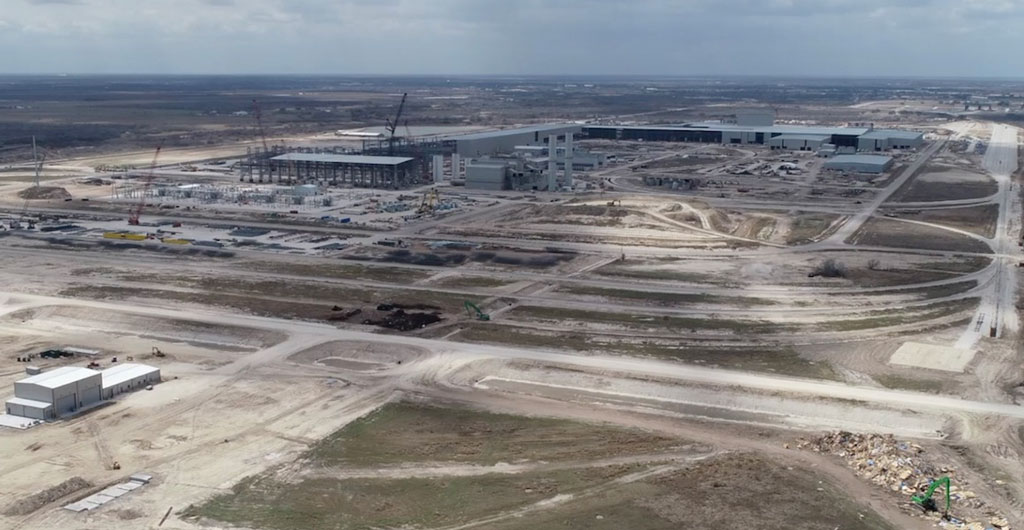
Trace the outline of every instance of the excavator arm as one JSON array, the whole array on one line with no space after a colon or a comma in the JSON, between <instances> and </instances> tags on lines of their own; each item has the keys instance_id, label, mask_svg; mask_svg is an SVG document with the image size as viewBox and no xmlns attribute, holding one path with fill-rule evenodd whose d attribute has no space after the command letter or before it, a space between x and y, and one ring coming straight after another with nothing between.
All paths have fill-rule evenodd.
<instances>
[{"instance_id":1,"label":"excavator arm","mask_svg":"<svg viewBox=\"0 0 1024 530\"><path fill-rule=\"evenodd\" d=\"M935 491L941 486L945 486L945 508L943 513L948 515L951 505L950 497L951 481L947 475L931 482L924 494L912 496L912 501L920 506L926 511L937 511L937 507L932 497Z\"/></svg>"},{"instance_id":2,"label":"excavator arm","mask_svg":"<svg viewBox=\"0 0 1024 530\"><path fill-rule=\"evenodd\" d=\"M485 313L474 303L469 301L465 301L464 306L466 309L469 316L474 317L474 313L477 320L486 321L490 321L490 315Z\"/></svg>"}]
</instances>

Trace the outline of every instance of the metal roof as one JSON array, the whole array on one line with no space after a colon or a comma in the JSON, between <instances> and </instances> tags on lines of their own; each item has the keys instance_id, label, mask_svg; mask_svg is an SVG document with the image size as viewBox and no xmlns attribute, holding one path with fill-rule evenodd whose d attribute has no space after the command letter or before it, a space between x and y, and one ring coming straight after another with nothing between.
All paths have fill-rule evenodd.
<instances>
[{"instance_id":1,"label":"metal roof","mask_svg":"<svg viewBox=\"0 0 1024 530\"><path fill-rule=\"evenodd\" d=\"M909 131L886 129L876 129L862 135L861 137L867 139L887 139L891 138L902 139L919 139L923 137L923 134L915 131Z\"/></svg>"},{"instance_id":2,"label":"metal roof","mask_svg":"<svg viewBox=\"0 0 1024 530\"><path fill-rule=\"evenodd\" d=\"M44 409L51 406L51 403L40 401L16 397L9 399L5 402L8 404L27 406L35 408L42 408Z\"/></svg>"},{"instance_id":3,"label":"metal roof","mask_svg":"<svg viewBox=\"0 0 1024 530\"><path fill-rule=\"evenodd\" d=\"M892 157L880 155L854 154L843 154L834 156L826 162L826 165L834 163L856 163L878 165L882 165L886 164L892 160Z\"/></svg>"},{"instance_id":4,"label":"metal roof","mask_svg":"<svg viewBox=\"0 0 1024 530\"><path fill-rule=\"evenodd\" d=\"M831 137L828 135L821 135L799 134L782 134L771 138L771 140L793 140L820 141L824 141Z\"/></svg>"},{"instance_id":5,"label":"metal roof","mask_svg":"<svg viewBox=\"0 0 1024 530\"><path fill-rule=\"evenodd\" d=\"M16 383L32 384L52 389L60 387L101 374L99 372L91 369L80 367L66 366L47 372L29 377Z\"/></svg>"},{"instance_id":6,"label":"metal roof","mask_svg":"<svg viewBox=\"0 0 1024 530\"><path fill-rule=\"evenodd\" d=\"M403 157L379 156L355 155L323 154L311 153L288 153L271 158L272 160L314 162L349 164L378 165L384 165L395 166L415 160L413 158Z\"/></svg>"},{"instance_id":7,"label":"metal roof","mask_svg":"<svg viewBox=\"0 0 1024 530\"><path fill-rule=\"evenodd\" d=\"M560 132L570 129L581 128L581 125L569 124L547 124L541 125L482 132L446 137L445 140L454 140L458 141L469 140L477 140L495 138L523 134L554 132Z\"/></svg>"},{"instance_id":8,"label":"metal roof","mask_svg":"<svg viewBox=\"0 0 1024 530\"><path fill-rule=\"evenodd\" d=\"M159 368L147 365L132 363L123 363L106 369L101 372L102 376L102 386L106 388L157 372L159 372Z\"/></svg>"},{"instance_id":9,"label":"metal roof","mask_svg":"<svg viewBox=\"0 0 1024 530\"><path fill-rule=\"evenodd\" d=\"M682 131L738 132L763 133L818 135L833 136L831 135L859 136L868 132L869 128L859 127L831 127L788 125L756 126L744 126L732 124L723 124L715 122L698 122L676 125L625 126L609 125L589 125L585 128L604 129Z\"/></svg>"}]
</instances>

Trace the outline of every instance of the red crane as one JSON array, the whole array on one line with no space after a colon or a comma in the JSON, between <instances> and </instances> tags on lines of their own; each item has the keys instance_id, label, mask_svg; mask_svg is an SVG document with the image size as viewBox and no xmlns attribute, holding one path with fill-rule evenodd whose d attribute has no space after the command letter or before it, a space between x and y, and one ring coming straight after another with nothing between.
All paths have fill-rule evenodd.
<instances>
[{"instance_id":1,"label":"red crane","mask_svg":"<svg viewBox=\"0 0 1024 530\"><path fill-rule=\"evenodd\" d=\"M139 218L142 211L145 206L146 198L146 194L150 187L155 177L155 171L158 159L162 146L157 146L148 174L144 178L144 182L138 203L130 210L128 222L129 225L135 226L140 224Z\"/></svg>"}]
</instances>

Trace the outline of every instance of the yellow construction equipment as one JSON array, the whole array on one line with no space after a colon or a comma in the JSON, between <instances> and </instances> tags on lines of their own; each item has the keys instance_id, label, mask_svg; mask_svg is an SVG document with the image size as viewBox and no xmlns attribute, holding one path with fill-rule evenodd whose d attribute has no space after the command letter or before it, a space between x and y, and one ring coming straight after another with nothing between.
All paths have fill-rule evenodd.
<instances>
[{"instance_id":1,"label":"yellow construction equipment","mask_svg":"<svg viewBox=\"0 0 1024 530\"><path fill-rule=\"evenodd\" d=\"M436 188L433 188L425 193L420 206L416 212L421 214L433 212L439 202L440 198Z\"/></svg>"},{"instance_id":2,"label":"yellow construction equipment","mask_svg":"<svg viewBox=\"0 0 1024 530\"><path fill-rule=\"evenodd\" d=\"M187 245L191 243L190 240L177 238L161 238L161 242L166 244L181 245Z\"/></svg>"},{"instance_id":3,"label":"yellow construction equipment","mask_svg":"<svg viewBox=\"0 0 1024 530\"><path fill-rule=\"evenodd\" d=\"M121 239L128 240L139 241L147 239L147 235L143 234L134 233L126 232L107 232L103 234L103 238L112 239Z\"/></svg>"}]
</instances>

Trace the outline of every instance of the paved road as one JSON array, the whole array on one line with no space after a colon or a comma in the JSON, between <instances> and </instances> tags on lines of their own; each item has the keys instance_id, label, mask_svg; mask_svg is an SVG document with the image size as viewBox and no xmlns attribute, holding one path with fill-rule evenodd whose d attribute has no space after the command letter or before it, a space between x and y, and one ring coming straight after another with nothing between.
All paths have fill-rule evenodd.
<instances>
[{"instance_id":1,"label":"paved road","mask_svg":"<svg viewBox=\"0 0 1024 530\"><path fill-rule=\"evenodd\" d=\"M866 222L873 216L878 208L885 202L912 177L917 170L945 145L945 141L935 141L921 153L912 164L908 167L870 202L859 212L852 216L831 235L822 242L828 244L843 243L850 237Z\"/></svg>"},{"instance_id":2,"label":"paved road","mask_svg":"<svg viewBox=\"0 0 1024 530\"><path fill-rule=\"evenodd\" d=\"M972 321L961 335L955 345L959 348L966 349L974 347L981 338L992 335L993 329L996 337L1002 336L1005 331L1017 331L1018 325L1016 306L1016 279L1015 264L1020 261L1019 250L1015 243L1020 236L1020 210L1019 191L1011 176L1017 170L1018 142L1018 128L995 123L990 142L983 160L983 166L1000 187L995 200L1000 206L995 236L989 241L996 254L994 260L995 278L982 293L981 302Z\"/></svg>"}]
</instances>

